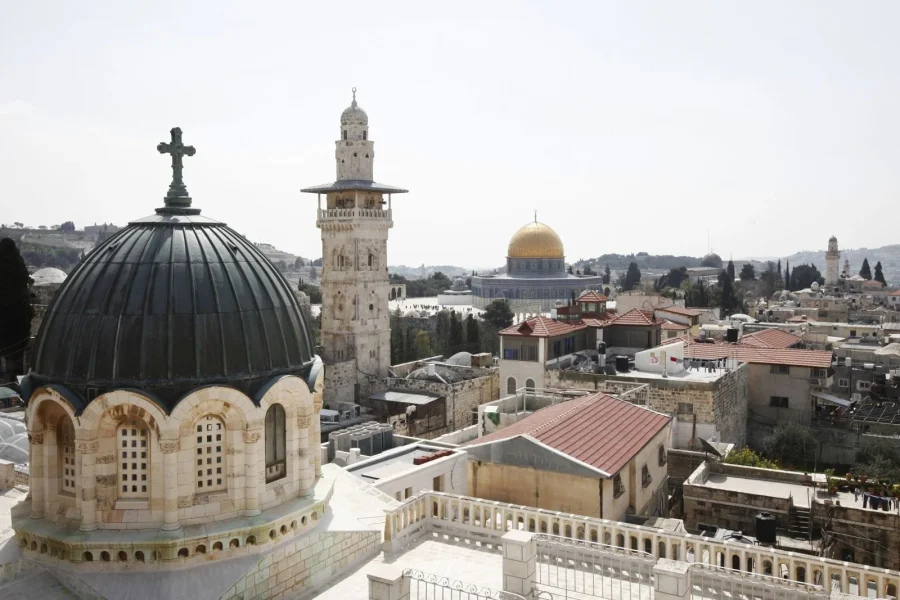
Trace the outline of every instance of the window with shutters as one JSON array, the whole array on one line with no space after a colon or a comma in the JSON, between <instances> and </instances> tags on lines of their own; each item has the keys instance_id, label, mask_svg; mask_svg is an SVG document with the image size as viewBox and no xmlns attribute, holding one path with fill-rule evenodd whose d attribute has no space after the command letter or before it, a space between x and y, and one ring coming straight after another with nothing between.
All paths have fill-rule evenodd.
<instances>
[{"instance_id":1,"label":"window with shutters","mask_svg":"<svg viewBox=\"0 0 900 600\"><path fill-rule=\"evenodd\" d=\"M266 483L286 477L285 449L285 415L283 407L278 404L274 404L267 410L265 421L265 451Z\"/></svg>"},{"instance_id":2,"label":"window with shutters","mask_svg":"<svg viewBox=\"0 0 900 600\"><path fill-rule=\"evenodd\" d=\"M215 416L207 415L199 420L195 426L196 446L196 493L202 493L226 490L225 461L225 427L223 422Z\"/></svg>"},{"instance_id":3,"label":"window with shutters","mask_svg":"<svg viewBox=\"0 0 900 600\"><path fill-rule=\"evenodd\" d=\"M75 482L76 478L74 428L72 422L68 416L64 416L57 427L57 451L59 463L60 484L59 491L64 494L74 495L75 491Z\"/></svg>"},{"instance_id":4,"label":"window with shutters","mask_svg":"<svg viewBox=\"0 0 900 600\"><path fill-rule=\"evenodd\" d=\"M119 444L119 496L123 498L149 498L149 434L145 424L137 420L131 420L120 425L117 432L117 440Z\"/></svg>"}]
</instances>

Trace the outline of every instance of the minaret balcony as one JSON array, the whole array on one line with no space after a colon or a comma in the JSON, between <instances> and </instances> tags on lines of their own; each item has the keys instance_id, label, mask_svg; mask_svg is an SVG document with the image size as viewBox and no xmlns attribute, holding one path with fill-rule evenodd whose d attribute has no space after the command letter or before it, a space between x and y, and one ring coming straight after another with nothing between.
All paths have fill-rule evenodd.
<instances>
[{"instance_id":1,"label":"minaret balcony","mask_svg":"<svg viewBox=\"0 0 900 600\"><path fill-rule=\"evenodd\" d=\"M377 219L390 221L392 218L392 209L368 208L341 208L339 209L319 209L317 217L318 222L359 219Z\"/></svg>"}]
</instances>

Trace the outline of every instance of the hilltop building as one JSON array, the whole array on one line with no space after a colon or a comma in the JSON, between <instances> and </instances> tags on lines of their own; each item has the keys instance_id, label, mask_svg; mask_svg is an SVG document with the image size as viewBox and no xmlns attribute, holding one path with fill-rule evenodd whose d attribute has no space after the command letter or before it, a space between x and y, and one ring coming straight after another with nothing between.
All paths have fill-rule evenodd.
<instances>
[{"instance_id":1,"label":"hilltop building","mask_svg":"<svg viewBox=\"0 0 900 600\"><path fill-rule=\"evenodd\" d=\"M560 303L565 304L585 290L603 291L602 276L580 276L567 273L563 243L557 233L550 227L537 221L536 216L534 222L526 224L513 235L509 243L506 260L506 273L498 275L478 275L472 277L473 304L477 308L486 308L493 300L502 298L507 300L514 312L548 312Z\"/></svg>"}]
</instances>

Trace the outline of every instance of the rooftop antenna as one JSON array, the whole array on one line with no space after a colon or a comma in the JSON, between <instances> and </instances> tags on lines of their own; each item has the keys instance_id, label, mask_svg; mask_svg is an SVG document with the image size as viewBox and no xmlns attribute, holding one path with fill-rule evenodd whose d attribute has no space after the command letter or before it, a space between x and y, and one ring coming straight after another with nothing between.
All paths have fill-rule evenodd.
<instances>
[{"instance_id":1,"label":"rooftop antenna","mask_svg":"<svg viewBox=\"0 0 900 600\"><path fill-rule=\"evenodd\" d=\"M537 209L534 209L534 222L537 223Z\"/></svg>"}]
</instances>

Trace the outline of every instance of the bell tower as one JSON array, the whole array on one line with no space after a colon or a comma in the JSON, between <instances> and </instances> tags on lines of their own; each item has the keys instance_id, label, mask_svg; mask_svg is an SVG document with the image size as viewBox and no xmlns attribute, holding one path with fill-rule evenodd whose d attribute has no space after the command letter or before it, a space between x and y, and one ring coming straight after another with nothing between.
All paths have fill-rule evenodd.
<instances>
[{"instance_id":1,"label":"bell tower","mask_svg":"<svg viewBox=\"0 0 900 600\"><path fill-rule=\"evenodd\" d=\"M302 192L316 194L318 199L317 226L322 232L322 356L325 363L324 404L330 408L338 408L340 402L357 402L371 392L379 379L387 377L390 364L389 280L387 268L387 242L389 230L393 225L391 200L393 194L406 193L404 189L375 182L373 177L374 143L369 139L368 116L356 101L356 88L353 88L352 104L341 113L339 137L335 152L337 178L335 182L303 189Z\"/></svg>"}]
</instances>

